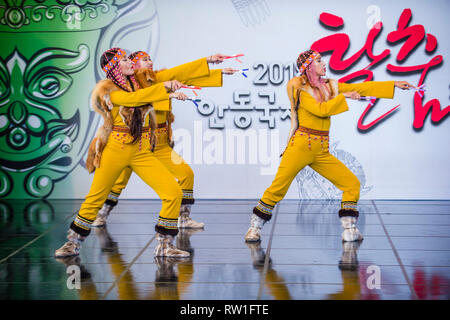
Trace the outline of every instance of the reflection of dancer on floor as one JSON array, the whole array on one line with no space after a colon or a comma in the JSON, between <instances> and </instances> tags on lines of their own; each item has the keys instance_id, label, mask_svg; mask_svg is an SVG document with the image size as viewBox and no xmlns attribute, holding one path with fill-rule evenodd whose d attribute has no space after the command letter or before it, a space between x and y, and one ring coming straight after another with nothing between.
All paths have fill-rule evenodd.
<instances>
[{"instance_id":1,"label":"reflection of dancer on floor","mask_svg":"<svg viewBox=\"0 0 450 320\"><path fill-rule=\"evenodd\" d=\"M357 251L359 248L361 242L342 242L343 250L341 258L339 262L339 268L341 272L343 289L340 292L328 295L328 299L337 300L356 300L360 299L361 295L361 287L359 273L359 264L357 256Z\"/></svg>"},{"instance_id":2,"label":"reflection of dancer on floor","mask_svg":"<svg viewBox=\"0 0 450 320\"><path fill-rule=\"evenodd\" d=\"M203 231L198 229L180 229L177 239L177 248L187 251L191 254L188 259L183 259L168 257L155 257L155 262L158 268L155 275L155 287L146 298L152 300L177 300L182 299L183 295L187 290L191 283L194 272L193 260L194 250L191 246L190 242L190 238L194 233ZM178 274L174 268L176 265L178 268Z\"/></svg>"},{"instance_id":3,"label":"reflection of dancer on floor","mask_svg":"<svg viewBox=\"0 0 450 320\"><path fill-rule=\"evenodd\" d=\"M379 300L381 295L375 290L368 289L367 278L367 274L365 266L361 269L357 256L357 252L361 244L360 240L351 242L342 242L343 249L341 258L339 262L339 268L341 272L342 282L342 290L333 294L329 294L327 298L333 300Z\"/></svg>"},{"instance_id":4,"label":"reflection of dancer on floor","mask_svg":"<svg viewBox=\"0 0 450 320\"><path fill-rule=\"evenodd\" d=\"M270 294L274 299L279 300L291 300L292 298L283 278L272 268L272 262L269 257L269 264L266 276L264 280L264 284L268 289ZM263 272L266 255L263 248L261 247L260 242L248 242L247 245L251 251L251 255L253 263L254 268L258 270L262 274Z\"/></svg>"},{"instance_id":5,"label":"reflection of dancer on floor","mask_svg":"<svg viewBox=\"0 0 450 320\"><path fill-rule=\"evenodd\" d=\"M77 266L80 271L80 288L76 292L78 293L80 300L99 300L100 296L98 293L97 288L92 278L91 273L87 269L81 262L80 256L69 256L71 257L56 258L56 261L64 264L67 268L73 266Z\"/></svg>"},{"instance_id":6,"label":"reflection of dancer on floor","mask_svg":"<svg viewBox=\"0 0 450 320\"><path fill-rule=\"evenodd\" d=\"M106 255L107 261L111 268L111 271L115 279L122 275L122 274L126 269L128 265L123 259L122 255L119 251L118 244L113 239L109 233L106 226L103 228L96 228L95 232L99 240L102 252ZM128 270L122 277L117 284L118 300L134 300L139 299L139 294L135 284L135 281L131 270Z\"/></svg>"},{"instance_id":7,"label":"reflection of dancer on floor","mask_svg":"<svg viewBox=\"0 0 450 320\"><path fill-rule=\"evenodd\" d=\"M61 257L78 255L83 240L89 235L91 226L115 182L123 170L129 167L148 185L158 194L162 201L162 206L156 226L158 245L154 254L161 256L189 256L189 253L176 249L172 243L178 231L177 225L182 197L182 191L174 177L162 163L152 154L148 131L150 111L147 105L157 101L163 101L172 98L184 99L182 93L173 93L183 85L175 80L163 82L147 88L141 89L134 76L131 60L127 57L126 52L118 48L113 48L102 54L101 65L108 78L99 82L96 89L115 88L109 95L113 106L110 112L112 131L107 140L101 156L101 165L96 168L91 188L76 217L70 226L67 237L68 241L54 253L56 257ZM207 73L208 67L204 58L203 69Z\"/></svg>"},{"instance_id":8,"label":"reflection of dancer on floor","mask_svg":"<svg viewBox=\"0 0 450 320\"><path fill-rule=\"evenodd\" d=\"M99 240L102 252L106 254L107 261L111 268L111 271L115 279L122 275L123 271L127 268L128 264L123 260L118 247L117 242L114 241L106 228L97 228L95 232ZM57 261L63 263L68 267L72 265L76 265L80 267L81 275L81 280L79 294L81 300L96 300L100 299L96 286L91 277L91 275L82 263L79 256L56 258ZM135 300L139 298L131 271L130 269L128 272L123 275L117 285L118 297L119 300Z\"/></svg>"},{"instance_id":9,"label":"reflection of dancer on floor","mask_svg":"<svg viewBox=\"0 0 450 320\"><path fill-rule=\"evenodd\" d=\"M343 191L339 216L344 230L342 235L343 241L351 241L362 240L363 236L356 227L356 222L358 217L357 204L360 192L360 183L355 175L340 161L329 153L329 137L330 117L348 110L346 98L359 100L361 96L373 96L379 98L393 98L394 88L409 89L412 85L404 81L389 81L381 82L369 81L357 84L339 83L335 80L322 78L326 72L326 68L320 54L311 49L300 54L297 61L300 76L292 79L288 82L287 89L291 104L291 128L288 140L288 144L283 154L276 176L271 185L265 192L254 210L251 219L251 225L245 237L246 241L259 241L261 237L260 233L264 223L271 219L274 206L283 199L292 181L299 171L308 165L331 182L339 189Z\"/></svg>"},{"instance_id":10,"label":"reflection of dancer on floor","mask_svg":"<svg viewBox=\"0 0 450 320\"><path fill-rule=\"evenodd\" d=\"M177 247L190 253L191 255L189 259L184 259L169 257L155 257L155 262L158 269L155 275L156 290L150 295L146 299L179 299L189 286L194 272L192 260L194 251L190 244L190 236L194 233L202 230L185 229L181 229L177 237ZM102 252L106 255L107 261L111 268L112 274L116 280L120 275L122 277L117 284L117 292L119 300L136 300L140 298L132 272L129 270L122 275L128 265L122 258L122 254L119 253L118 243L113 240L106 227L100 228L96 228L95 232L99 240ZM101 299L90 273L82 263L79 256L56 258L56 260L68 267L76 264L80 269L80 289L77 290L80 300L96 300ZM178 277L174 269L174 265L178 265Z\"/></svg>"},{"instance_id":11,"label":"reflection of dancer on floor","mask_svg":"<svg viewBox=\"0 0 450 320\"><path fill-rule=\"evenodd\" d=\"M153 153L156 157L170 172L177 180L183 192L178 228L203 228L205 224L194 221L190 217L191 206L194 202L193 192L194 182L194 173L188 164L172 149L174 144L172 134L172 127L171 125L174 120L174 116L172 112L171 99L154 102L153 107L155 111L157 127L156 132L157 143ZM222 74L232 74L238 71L230 68L209 70L205 68L203 69L208 72L199 73L200 67L207 63L219 63L223 61L222 55L218 54L211 56L206 59L202 59L183 65L166 70L158 71L153 71L153 63L150 57L146 52L139 51L130 55L130 59L135 63L135 75L138 82L141 87L149 87L158 83L169 80L176 79L188 86L209 87L222 87ZM118 202L118 198L127 184L132 172L131 168L127 167L123 171L115 183L96 219L92 225L94 227L99 227L105 225L108 216L110 212Z\"/></svg>"}]
</instances>

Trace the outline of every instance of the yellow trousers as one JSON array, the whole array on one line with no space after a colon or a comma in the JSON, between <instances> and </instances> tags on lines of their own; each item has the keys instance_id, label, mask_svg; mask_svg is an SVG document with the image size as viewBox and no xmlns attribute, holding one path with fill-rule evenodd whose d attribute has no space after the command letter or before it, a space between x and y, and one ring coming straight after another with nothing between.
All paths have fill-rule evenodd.
<instances>
[{"instance_id":1,"label":"yellow trousers","mask_svg":"<svg viewBox=\"0 0 450 320\"><path fill-rule=\"evenodd\" d=\"M71 226L74 231L82 235L88 235L90 230L90 224L95 220L97 213L104 203L107 198L110 191L120 174L126 169L132 170L148 185L156 192L162 201L162 206L159 217L155 230L161 233L166 234L176 235L178 231L177 225L183 192L174 177L169 171L155 156L150 150L149 133L143 133L141 139L133 144L128 144L132 139L128 133L121 133L113 131L103 152L101 160L100 167L96 169L90 191L82 205L77 216Z\"/></svg>"},{"instance_id":2,"label":"yellow trousers","mask_svg":"<svg viewBox=\"0 0 450 320\"><path fill-rule=\"evenodd\" d=\"M329 136L320 136L297 131L290 141L284 153L274 180L269 188L266 189L263 196L253 212L265 220L270 220L274 206L283 199L296 175L307 165L334 184L339 189L343 191L342 198L343 208L356 208L356 203L359 199L360 191L360 183L356 176L340 161L335 157L329 153Z\"/></svg>"},{"instance_id":3,"label":"yellow trousers","mask_svg":"<svg viewBox=\"0 0 450 320\"><path fill-rule=\"evenodd\" d=\"M157 140L157 144L154 151L154 155L165 167L173 176L177 181L183 192L182 204L190 204L194 202L193 194L194 178L194 173L190 166L169 146L168 142L167 129L165 128L159 128L156 130ZM111 190L110 200L116 200L126 186L129 180L133 170L129 166L122 171Z\"/></svg>"}]
</instances>

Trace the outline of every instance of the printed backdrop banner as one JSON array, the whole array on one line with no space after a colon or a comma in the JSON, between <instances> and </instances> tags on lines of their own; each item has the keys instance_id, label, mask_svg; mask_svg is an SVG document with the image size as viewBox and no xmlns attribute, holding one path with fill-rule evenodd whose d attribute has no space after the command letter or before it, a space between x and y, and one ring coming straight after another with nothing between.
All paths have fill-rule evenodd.
<instances>
[{"instance_id":1,"label":"printed backdrop banner","mask_svg":"<svg viewBox=\"0 0 450 320\"><path fill-rule=\"evenodd\" d=\"M183 89L186 94L199 97L201 101L173 101L175 149L191 166L195 173L195 198L259 198L274 178L287 138L290 126L290 106L286 91L287 80L297 75L296 59L299 53L310 48L321 52L327 65L327 76L345 82L404 80L426 89L422 91L396 89L394 99L348 100L349 111L333 117L330 132L330 152L346 164L360 179L362 199L450 199L449 97L448 39L450 2L446 0L410 1L198 0L194 1L172 0L88 0L10 1L2 0L0 4L0 39L2 46L0 54L0 198L85 198L93 178L85 168L87 148L102 120L90 107L89 98L95 83L105 77L99 65L101 53L111 47L120 47L128 51L145 50L151 55L156 70L171 67L216 53L238 56L210 68L232 67L241 71L233 75L224 75L223 88ZM340 198L341 192L307 166L294 180L285 198L316 199ZM121 198L157 198L156 194L134 174Z\"/></svg>"}]
</instances>

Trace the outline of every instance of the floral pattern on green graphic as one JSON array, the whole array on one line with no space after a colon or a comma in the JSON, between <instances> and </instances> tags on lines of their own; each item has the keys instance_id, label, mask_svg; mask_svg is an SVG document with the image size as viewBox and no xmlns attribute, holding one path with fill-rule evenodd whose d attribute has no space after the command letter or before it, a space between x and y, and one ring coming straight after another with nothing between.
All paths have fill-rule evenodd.
<instances>
[{"instance_id":1,"label":"floral pattern on green graphic","mask_svg":"<svg viewBox=\"0 0 450 320\"><path fill-rule=\"evenodd\" d=\"M78 23L82 23L84 30L88 30L97 29L109 24L117 13L117 6L112 3L120 3L125 1L117 1L109 0L105 1L97 0L88 1L72 0L53 0L41 1L37 0L31 1L22 1L1 1L5 3L0 3L0 24L8 27L13 32L20 29L29 29L26 31L66 31L72 25L75 29Z\"/></svg>"}]
</instances>

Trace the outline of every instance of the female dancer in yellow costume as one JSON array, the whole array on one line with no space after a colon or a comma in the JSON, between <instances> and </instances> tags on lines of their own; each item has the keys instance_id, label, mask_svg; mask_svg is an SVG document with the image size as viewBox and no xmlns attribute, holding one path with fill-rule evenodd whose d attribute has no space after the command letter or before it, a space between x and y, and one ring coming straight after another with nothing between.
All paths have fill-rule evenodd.
<instances>
[{"instance_id":1,"label":"female dancer in yellow costume","mask_svg":"<svg viewBox=\"0 0 450 320\"><path fill-rule=\"evenodd\" d=\"M178 226L180 228L203 228L204 224L193 220L190 216L190 207L195 201L193 196L194 178L194 173L188 164L172 149L173 145L171 125L174 119L171 109L171 103L169 99L164 101L159 101L152 104L156 114L157 127L156 131L157 143L154 153L156 157L173 175L177 180L181 188L183 193ZM135 74L141 87L147 87L167 80L167 74L189 86L210 87L222 87L222 74L234 74L237 70L229 68L210 70L209 74L205 74L199 77L199 73L193 69L191 73L186 72L187 68L181 66L162 71L153 72L153 63L149 55L145 52L141 51L136 51L128 57L134 62L135 70ZM128 182L132 172L131 168L127 167L123 171L115 183L96 219L91 227L100 227L105 225L109 214L118 202L118 198ZM223 61L222 56L218 54L207 58L213 63L219 63ZM143 72L146 72L146 77L141 76ZM192 64L198 63L195 60Z\"/></svg>"},{"instance_id":2,"label":"female dancer in yellow costume","mask_svg":"<svg viewBox=\"0 0 450 320\"><path fill-rule=\"evenodd\" d=\"M168 74L165 81L141 90L134 76L134 72L131 61L127 56L125 51L119 48L113 48L102 54L101 65L108 79L100 82L96 86L105 86L113 84L117 90L110 92L110 99L113 105L111 112L114 126L102 154L100 165L95 172L91 188L68 232L68 241L62 247L55 251L55 257L64 257L78 255L81 247L80 243L89 235L91 226L99 210L105 201L114 183L125 168L129 167L148 185L158 194L162 201L162 206L156 226L158 244L155 250L155 256L187 257L189 253L175 248L172 242L178 231L177 224L183 192L174 177L168 170L154 155L150 150L148 108L140 106L167 100L173 98L184 100L186 96L179 92L173 93L183 85ZM201 59L194 66L200 76L209 73L207 59ZM191 68L188 73L193 73Z\"/></svg>"},{"instance_id":3,"label":"female dancer in yellow costume","mask_svg":"<svg viewBox=\"0 0 450 320\"><path fill-rule=\"evenodd\" d=\"M359 215L357 208L360 192L360 183L356 176L340 161L328 152L329 140L330 117L348 110L346 98L358 100L363 96L373 96L379 98L393 98L395 88L408 89L414 86L404 81L390 81L378 82L370 81L358 84L339 83L335 80L322 78L326 72L326 68L320 54L310 49L300 54L297 61L300 76L292 79L288 82L287 89L291 104L291 128L288 140L288 144L284 152L275 178L254 209L249 228L244 239L249 242L260 241L262 225L271 219L274 206L283 199L294 177L307 165L330 181L339 189L343 191L339 216L343 227L342 240L347 241L363 240L363 236L356 227L356 222Z\"/></svg>"}]
</instances>

